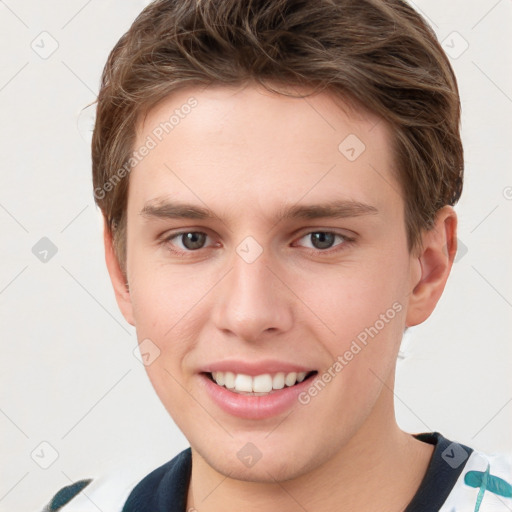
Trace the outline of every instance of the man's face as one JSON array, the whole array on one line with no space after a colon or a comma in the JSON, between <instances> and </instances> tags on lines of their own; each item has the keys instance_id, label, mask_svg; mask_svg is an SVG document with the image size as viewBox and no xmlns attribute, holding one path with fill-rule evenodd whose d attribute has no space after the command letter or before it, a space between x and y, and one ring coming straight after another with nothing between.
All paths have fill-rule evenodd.
<instances>
[{"instance_id":1,"label":"man's face","mask_svg":"<svg viewBox=\"0 0 512 512\"><path fill-rule=\"evenodd\" d=\"M215 87L182 89L154 108L139 126L135 150L146 144L151 150L131 172L127 212L127 273L131 300L125 315L136 327L139 342L149 343L157 357L147 367L148 375L161 401L198 454L216 471L240 479L266 481L289 479L314 469L363 436L378 432L393 420L392 387L396 357L406 321L408 302L417 268L407 248L403 200L394 173L389 129L386 123L360 111L345 112L327 93L300 99L277 95L253 85L242 88ZM239 391L253 385L265 394L256 397L232 390L233 380ZM337 206L338 215L320 211L320 207ZM192 96L197 102L193 108L182 108ZM195 209L208 210L211 216L199 215ZM166 124L174 113L172 131ZM224 387L210 380L214 375Z\"/></svg>"}]
</instances>

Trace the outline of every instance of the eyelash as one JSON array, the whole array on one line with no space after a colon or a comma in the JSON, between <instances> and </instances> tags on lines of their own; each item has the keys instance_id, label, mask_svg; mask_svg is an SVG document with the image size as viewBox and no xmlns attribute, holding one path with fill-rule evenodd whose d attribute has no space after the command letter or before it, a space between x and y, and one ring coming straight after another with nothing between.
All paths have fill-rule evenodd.
<instances>
[{"instance_id":1,"label":"eyelash","mask_svg":"<svg viewBox=\"0 0 512 512\"><path fill-rule=\"evenodd\" d=\"M299 240L309 235L316 233L331 234L344 240L343 242L324 250L304 247L304 250L313 255L329 255L343 251L355 241L355 238L353 238L335 231L323 230L313 230L303 234L299 239ZM194 250L186 250L176 249L172 247L171 241L187 233L198 233L207 235L209 234L202 231L187 230L170 234L164 237L161 242L164 245L173 253L180 256L195 253L201 251L204 247Z\"/></svg>"}]
</instances>

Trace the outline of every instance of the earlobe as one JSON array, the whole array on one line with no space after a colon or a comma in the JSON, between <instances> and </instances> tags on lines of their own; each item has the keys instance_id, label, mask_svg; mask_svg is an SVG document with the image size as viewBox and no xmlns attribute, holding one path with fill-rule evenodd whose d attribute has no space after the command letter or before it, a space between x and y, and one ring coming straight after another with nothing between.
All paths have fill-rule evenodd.
<instances>
[{"instance_id":1,"label":"earlobe","mask_svg":"<svg viewBox=\"0 0 512 512\"><path fill-rule=\"evenodd\" d=\"M104 232L103 236L104 240L105 256L106 264L114 290L116 300L121 312L128 323L135 326L133 315L133 311L130 293L127 280L121 268L113 246L112 234L108 228L106 221L104 221Z\"/></svg>"},{"instance_id":2,"label":"earlobe","mask_svg":"<svg viewBox=\"0 0 512 512\"><path fill-rule=\"evenodd\" d=\"M423 245L419 254L415 257L417 261L415 267L420 266L420 277L412 279L410 297L406 320L406 326L410 327L422 323L430 316L442 294L448 278L455 256L457 248L457 216L452 206L445 206L437 212L435 224L430 230L423 232L422 237Z\"/></svg>"}]
</instances>

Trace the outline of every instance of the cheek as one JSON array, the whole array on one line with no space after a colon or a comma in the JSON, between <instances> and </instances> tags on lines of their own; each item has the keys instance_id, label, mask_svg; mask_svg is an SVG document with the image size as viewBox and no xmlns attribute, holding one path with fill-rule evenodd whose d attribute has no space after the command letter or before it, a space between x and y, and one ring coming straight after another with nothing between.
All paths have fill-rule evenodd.
<instances>
[{"instance_id":1,"label":"cheek","mask_svg":"<svg viewBox=\"0 0 512 512\"><path fill-rule=\"evenodd\" d=\"M330 275L317 280L314 287L308 278L301 281L301 292L305 303L311 306L321 320L316 335L330 355L333 365L337 359L339 363L331 372L343 377L336 382L350 383L343 392L351 395L354 400L359 400L365 387L370 395L371 389L377 390L380 386L379 377L385 380L395 363L403 333L405 322L407 292L407 258L395 254L394 258L376 258L374 264L335 269ZM308 311L308 318L313 318Z\"/></svg>"},{"instance_id":2,"label":"cheek","mask_svg":"<svg viewBox=\"0 0 512 512\"><path fill-rule=\"evenodd\" d=\"M131 262L131 274L133 278L130 284L130 293L137 330L144 334L145 329L150 331L156 339L164 341L169 338L176 338L177 333L189 324L195 312L195 306L208 291L208 282L183 266L176 265L172 266L163 264L135 250Z\"/></svg>"},{"instance_id":3,"label":"cheek","mask_svg":"<svg viewBox=\"0 0 512 512\"><path fill-rule=\"evenodd\" d=\"M178 426L183 429L187 426L181 424L182 419L178 413L190 406L189 384L183 375L183 363L197 342L198 315L202 315L200 299L204 293L182 277L168 275L155 267L142 270L137 274L138 278L131 292L132 302L138 341L149 339L156 346L157 358L150 364L145 366L148 377L160 400Z\"/></svg>"},{"instance_id":4,"label":"cheek","mask_svg":"<svg viewBox=\"0 0 512 512\"><path fill-rule=\"evenodd\" d=\"M156 345L159 355L153 364L146 366L147 373L158 395L170 412L173 406L180 406L184 391L182 387L186 387L190 384L183 374L184 370L189 368L188 359L194 352L202 330L210 317L208 296L218 279L218 274L211 276L204 275L198 276L196 272L182 266L161 265L157 263L136 265L137 261L144 262L144 257L132 259L135 280L131 292L131 297L138 341L148 339Z\"/></svg>"},{"instance_id":5,"label":"cheek","mask_svg":"<svg viewBox=\"0 0 512 512\"><path fill-rule=\"evenodd\" d=\"M398 320L399 324L403 317L397 313L405 309L405 302L407 295L405 263L382 261L382 264L341 267L314 277L310 276L295 280L296 292L309 311L307 313L310 319L314 312L325 326L327 334L334 339L350 339L355 337L363 330L372 326L377 322L380 331L382 322L378 322L381 316L389 313L385 319Z\"/></svg>"}]
</instances>

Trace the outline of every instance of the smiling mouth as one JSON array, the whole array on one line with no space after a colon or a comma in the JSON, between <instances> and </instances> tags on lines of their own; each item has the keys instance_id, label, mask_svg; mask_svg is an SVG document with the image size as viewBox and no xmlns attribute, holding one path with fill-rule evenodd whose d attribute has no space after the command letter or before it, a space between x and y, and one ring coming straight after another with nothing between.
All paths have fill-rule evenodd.
<instances>
[{"instance_id":1,"label":"smiling mouth","mask_svg":"<svg viewBox=\"0 0 512 512\"><path fill-rule=\"evenodd\" d=\"M284 372L270 373L253 376L240 373L236 374L232 372L204 372L203 374L217 385L237 394L256 396L264 396L275 393L282 389L295 386L305 381L313 378L318 372L314 370L309 372L292 372L286 373Z\"/></svg>"}]
</instances>

